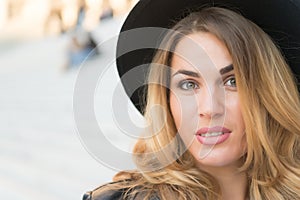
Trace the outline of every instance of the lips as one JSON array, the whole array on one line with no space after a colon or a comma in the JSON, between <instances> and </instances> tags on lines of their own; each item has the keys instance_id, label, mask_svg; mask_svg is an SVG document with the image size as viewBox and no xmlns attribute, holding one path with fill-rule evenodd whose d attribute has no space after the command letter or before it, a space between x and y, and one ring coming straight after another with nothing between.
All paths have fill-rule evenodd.
<instances>
[{"instance_id":1,"label":"lips","mask_svg":"<svg viewBox=\"0 0 300 200\"><path fill-rule=\"evenodd\" d=\"M219 126L215 126L210 128L206 127L199 129L196 134L196 137L199 142L203 144L209 145L213 145L222 143L228 139L230 135L231 131L228 129L224 127Z\"/></svg>"},{"instance_id":2,"label":"lips","mask_svg":"<svg viewBox=\"0 0 300 200\"><path fill-rule=\"evenodd\" d=\"M208 133L214 133L219 132L226 133L230 133L232 132L228 129L224 127L218 126L214 126L216 127L210 127L212 128L205 127L198 130L196 134L199 135L205 134Z\"/></svg>"}]
</instances>

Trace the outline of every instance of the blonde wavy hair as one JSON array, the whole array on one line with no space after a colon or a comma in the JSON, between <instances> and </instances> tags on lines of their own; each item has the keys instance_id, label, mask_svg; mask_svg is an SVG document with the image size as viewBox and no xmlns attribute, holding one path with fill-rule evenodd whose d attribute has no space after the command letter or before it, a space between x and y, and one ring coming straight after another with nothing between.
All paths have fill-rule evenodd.
<instances>
[{"instance_id":1,"label":"blonde wavy hair","mask_svg":"<svg viewBox=\"0 0 300 200\"><path fill-rule=\"evenodd\" d=\"M169 107L169 91L167 87L169 80L169 70L163 67L159 67L158 64L169 66L172 58L172 52L182 36L200 32L208 32L218 37L227 47L232 57L239 97L241 102L242 112L246 127L247 149L243 165L239 170L246 173L248 178L248 197L252 200L300 200L300 102L295 79L282 54L267 34L256 25L235 12L223 8L211 7L191 14L176 24L172 29L181 34L172 33L166 37L162 44L164 49L169 49L170 51L158 50L149 71L148 81L161 84L149 84L147 91L147 104L145 110L145 116L151 127L147 132L153 135L147 139L142 138L137 142L133 151L136 164L138 169L134 171L120 172L114 178L117 183L102 187L100 191L124 189L127 198L140 199L150 199L154 194L163 200L175 199L208 200L222 199L222 195L217 181L210 175L195 166L193 157L186 149L177 133ZM165 112L152 112L155 105L160 105L165 108ZM165 121L162 128L158 130L161 125Z\"/></svg>"}]
</instances>

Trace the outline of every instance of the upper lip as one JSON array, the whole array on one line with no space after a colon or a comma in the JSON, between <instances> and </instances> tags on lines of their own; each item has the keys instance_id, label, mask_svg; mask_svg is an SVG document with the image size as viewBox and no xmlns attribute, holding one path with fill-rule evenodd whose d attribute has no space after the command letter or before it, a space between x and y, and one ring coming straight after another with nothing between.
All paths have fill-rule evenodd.
<instances>
[{"instance_id":1,"label":"upper lip","mask_svg":"<svg viewBox=\"0 0 300 200\"><path fill-rule=\"evenodd\" d=\"M214 126L216 127L209 127L211 128L207 127L204 127L198 130L196 134L199 135L207 133L218 132L228 133L232 132L228 129L224 127L218 126Z\"/></svg>"}]
</instances>

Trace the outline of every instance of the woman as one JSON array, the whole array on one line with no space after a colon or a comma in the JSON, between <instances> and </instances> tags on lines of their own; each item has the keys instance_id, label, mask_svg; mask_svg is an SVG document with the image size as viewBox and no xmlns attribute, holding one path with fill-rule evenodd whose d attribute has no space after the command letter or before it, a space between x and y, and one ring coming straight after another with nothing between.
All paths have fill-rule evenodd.
<instances>
[{"instance_id":1,"label":"woman","mask_svg":"<svg viewBox=\"0 0 300 200\"><path fill-rule=\"evenodd\" d=\"M152 61L147 80L149 84L147 90L146 107L141 109L151 125L146 134L151 134L150 139L140 139L134 147L134 159L138 169L130 172L121 172L114 177L115 182L103 186L86 195L87 199L181 199L264 200L283 200L300 199L300 103L295 78L280 51L269 36L256 25L235 12L223 8L209 7L192 13L177 23L164 38ZM154 105L161 105L165 112L153 112Z\"/></svg>"}]
</instances>

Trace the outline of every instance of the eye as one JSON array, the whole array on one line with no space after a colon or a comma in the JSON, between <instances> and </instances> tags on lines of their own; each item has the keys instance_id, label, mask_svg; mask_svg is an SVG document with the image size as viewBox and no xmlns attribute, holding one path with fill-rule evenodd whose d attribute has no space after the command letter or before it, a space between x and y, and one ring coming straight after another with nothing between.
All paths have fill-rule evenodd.
<instances>
[{"instance_id":1,"label":"eye","mask_svg":"<svg viewBox=\"0 0 300 200\"><path fill-rule=\"evenodd\" d=\"M179 88L183 90L192 90L197 89L199 88L198 84L193 81L189 80L183 80L185 81L181 81L178 85Z\"/></svg>"},{"instance_id":2,"label":"eye","mask_svg":"<svg viewBox=\"0 0 300 200\"><path fill-rule=\"evenodd\" d=\"M225 81L224 85L227 86L232 87L236 87L236 80L234 76L230 76L232 77L227 78Z\"/></svg>"}]
</instances>

